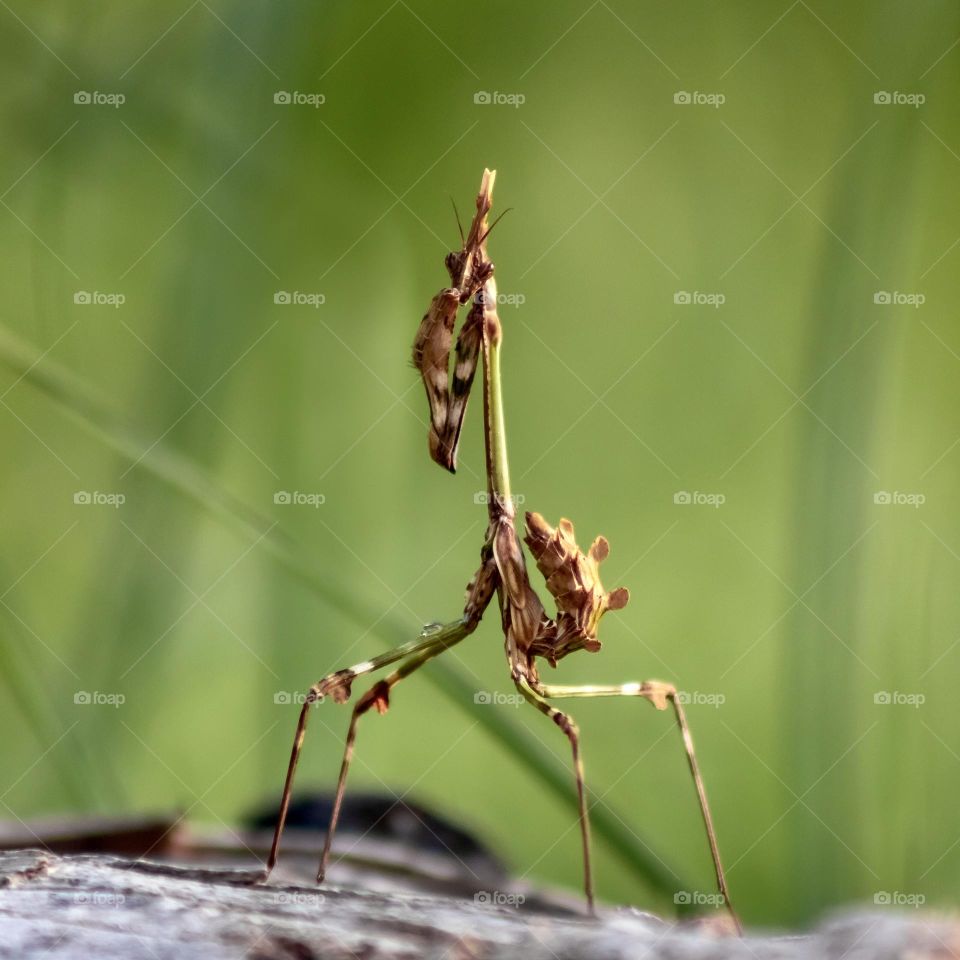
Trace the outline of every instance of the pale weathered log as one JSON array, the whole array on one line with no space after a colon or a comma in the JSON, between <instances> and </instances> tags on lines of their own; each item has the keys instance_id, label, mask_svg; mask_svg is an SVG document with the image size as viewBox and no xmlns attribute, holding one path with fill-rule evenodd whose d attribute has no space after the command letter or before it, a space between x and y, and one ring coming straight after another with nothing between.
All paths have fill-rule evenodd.
<instances>
[{"instance_id":1,"label":"pale weathered log","mask_svg":"<svg viewBox=\"0 0 960 960\"><path fill-rule=\"evenodd\" d=\"M472 899L372 892L335 886L249 885L247 872L225 869L200 869L92 855L60 857L46 852L26 850L0 854L0 957L33 960L306 960L313 958L444 958L522 958L526 960L653 960L940 960L960 956L960 927L955 920L917 913L866 912L843 915L804 937L750 935L744 940L712 936L696 929L678 927L632 910L602 910L598 920L544 913L526 907L485 905Z\"/></svg>"}]
</instances>

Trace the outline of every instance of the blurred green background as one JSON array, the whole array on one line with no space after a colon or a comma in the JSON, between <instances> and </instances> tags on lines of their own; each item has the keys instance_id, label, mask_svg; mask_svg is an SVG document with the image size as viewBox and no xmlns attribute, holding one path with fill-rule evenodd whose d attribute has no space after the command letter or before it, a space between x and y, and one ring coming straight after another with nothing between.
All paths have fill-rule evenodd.
<instances>
[{"instance_id":1,"label":"blurred green background","mask_svg":"<svg viewBox=\"0 0 960 960\"><path fill-rule=\"evenodd\" d=\"M960 16L955 3L625 3L450 4L412 0L351 4L205 2L65 4L2 4L2 329L3 556L0 816L186 807L194 820L228 824L279 789L297 709L274 699L458 613L484 529L479 403L469 412L458 477L447 476L427 459L423 392L407 358L412 337L457 236L450 197L468 214L484 165L497 168L496 209L513 208L490 243L504 303L504 378L514 488L530 509L576 521L582 542L607 534L606 586L629 585L631 606L603 622L603 652L569 658L554 675L563 682L671 679L692 696L689 711L737 904L749 922L802 923L838 903L899 893L949 905L960 891L960 730L955 701L960 652L960 333L957 328ZM471 696L447 697L425 672L398 689L389 717L363 726L352 786L407 792L475 828L527 878L578 888L579 846L570 809L489 733ZM577 703L589 779L598 800L692 890L712 891L711 869L681 748L669 717L632 702ZM494 615L448 659L470 690L511 693ZM605 898L670 911L673 903L597 836L598 891ZM349 710L324 705L310 729L300 784L333 784ZM567 743L533 710L499 707L565 770ZM274 503L278 490L323 495L322 506ZM116 417L89 426L88 387ZM79 691L124 697L122 706L74 703ZM76 493L123 494L123 505L75 503ZM318 572L311 588L277 550ZM279 292L303 294L322 305L274 302ZM713 495L714 504L674 502L679 492Z\"/></svg>"}]
</instances>

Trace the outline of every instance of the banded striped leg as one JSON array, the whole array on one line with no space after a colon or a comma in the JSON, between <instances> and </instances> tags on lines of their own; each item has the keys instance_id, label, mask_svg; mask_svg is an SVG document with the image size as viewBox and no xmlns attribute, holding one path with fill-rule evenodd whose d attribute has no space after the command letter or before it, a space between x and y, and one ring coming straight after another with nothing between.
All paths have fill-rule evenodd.
<instances>
[{"instance_id":1,"label":"banded striped leg","mask_svg":"<svg viewBox=\"0 0 960 960\"><path fill-rule=\"evenodd\" d=\"M568 738L572 748L573 762L578 798L584 869L584 886L588 909L591 916L595 915L593 883L590 847L590 829L584 782L584 772L579 743L579 729L572 717L552 706L539 691L543 688L535 688L525 678L521 677L515 680L515 684L526 700L556 723Z\"/></svg>"},{"instance_id":2,"label":"banded striped leg","mask_svg":"<svg viewBox=\"0 0 960 960\"><path fill-rule=\"evenodd\" d=\"M666 710L668 701L672 704L678 726L681 732L689 766L694 782L705 827L719 891L738 931L742 933L742 927L730 899L704 783L699 768L689 727L675 687L671 684L658 681L648 681L643 683L631 683L619 685L594 685L572 686L537 684L536 689L541 696L548 699L636 696L649 700L658 710Z\"/></svg>"},{"instance_id":3,"label":"banded striped leg","mask_svg":"<svg viewBox=\"0 0 960 960\"><path fill-rule=\"evenodd\" d=\"M394 686L429 661L462 640L474 630L477 622L464 619L444 629L444 635L435 637L431 645L410 656L394 671L384 679L377 682L358 700L353 710L345 744L334 803L317 874L317 884L324 882L331 849L339 818L348 774L353 755L359 719L373 706L382 716L388 710L390 693Z\"/></svg>"},{"instance_id":4,"label":"banded striped leg","mask_svg":"<svg viewBox=\"0 0 960 960\"><path fill-rule=\"evenodd\" d=\"M465 627L465 620L458 619L435 630L428 635L409 642L368 661L331 673L313 685L307 693L299 717L285 780L278 819L267 863L259 881L264 882L269 878L278 858L280 841L289 808L295 772L306 731L309 712L313 704L331 695L336 702L345 702L349 697L353 680L360 676L380 669L393 663L436 646L454 634L460 640L465 634L459 634Z\"/></svg>"}]
</instances>

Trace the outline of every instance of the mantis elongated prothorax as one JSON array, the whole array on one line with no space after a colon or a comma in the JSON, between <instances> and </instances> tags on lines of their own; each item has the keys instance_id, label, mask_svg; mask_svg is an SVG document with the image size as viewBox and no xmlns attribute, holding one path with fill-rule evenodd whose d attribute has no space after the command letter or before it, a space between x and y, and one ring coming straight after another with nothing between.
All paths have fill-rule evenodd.
<instances>
[{"instance_id":1,"label":"mantis elongated prothorax","mask_svg":"<svg viewBox=\"0 0 960 960\"><path fill-rule=\"evenodd\" d=\"M630 596L624 587L607 592L600 581L600 565L610 553L607 539L598 536L585 553L577 544L573 523L561 518L555 528L538 513L525 514L524 539L557 609L550 617L530 583L511 496L500 375L501 325L497 312L497 288L487 246L495 171L485 170L476 203L476 212L460 250L448 254L445 263L451 285L437 292L422 320L413 345L413 363L422 378L429 406L428 447L431 458L451 473L456 470L458 444L478 363L482 363L483 411L487 484L488 522L480 553L480 565L469 584L461 617L427 629L418 638L369 661L327 675L309 688L300 714L282 796L280 812L264 876L265 880L276 863L297 764L311 707L329 695L337 702L348 701L355 678L396 663L394 670L359 697L353 709L332 814L318 870L317 882L324 880L361 716L373 708L385 714L393 688L404 678L474 632L493 597L497 595L506 657L512 680L526 701L554 722L570 741L578 797L586 898L591 914L594 908L588 809L578 727L571 717L550 702L560 698L640 697L661 711L672 707L680 731L704 822L719 891L739 930L739 922L731 907L712 820L687 721L676 688L667 682L651 681L611 685L560 686L541 682L536 659L553 665L577 650L599 651L598 627L605 612L625 608ZM469 308L454 345L457 316L469 302ZM456 351L451 379L450 351Z\"/></svg>"}]
</instances>

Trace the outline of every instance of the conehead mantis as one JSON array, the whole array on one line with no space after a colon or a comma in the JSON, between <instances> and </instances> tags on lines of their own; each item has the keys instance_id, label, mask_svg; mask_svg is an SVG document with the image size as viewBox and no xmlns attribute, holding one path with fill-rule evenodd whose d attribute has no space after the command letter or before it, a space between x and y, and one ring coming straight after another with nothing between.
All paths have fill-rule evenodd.
<instances>
[{"instance_id":1,"label":"conehead mantis","mask_svg":"<svg viewBox=\"0 0 960 960\"><path fill-rule=\"evenodd\" d=\"M647 700L658 710L673 709L694 784L720 893L739 931L740 925L731 905L712 818L685 714L676 688L670 683L651 681L606 685L553 685L541 681L537 658L555 666L560 659L580 650L599 651L598 627L605 613L625 608L630 594L622 587L607 593L601 582L599 567L610 551L606 538L598 536L585 553L577 544L573 523L562 518L555 528L538 513L526 513L523 538L555 604L556 614L549 617L528 576L510 488L500 370L502 330L497 311L497 286L487 248L495 171L485 169L476 203L476 213L460 250L448 254L445 262L451 285L438 291L422 320L413 345L413 363L422 378L429 406L428 449L433 461L455 473L459 438L478 364L482 365L483 414L487 484L488 523L480 554L480 565L469 584L461 617L425 629L419 637L366 662L327 675L309 688L300 712L264 881L275 867L311 706L329 695L338 704L348 701L356 678L395 664L395 669L360 696L352 711L333 807L316 880L324 881L361 717L371 709L386 713L396 684L474 632L493 597L497 596L509 675L524 700L555 723L570 742L578 800L586 900L591 914L594 910L589 821L579 730L572 717L551 703L564 698L631 697ZM453 347L458 311L472 300L471 305ZM456 350L451 379L450 350Z\"/></svg>"}]
</instances>

